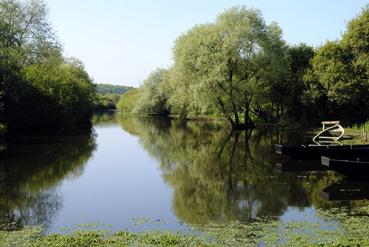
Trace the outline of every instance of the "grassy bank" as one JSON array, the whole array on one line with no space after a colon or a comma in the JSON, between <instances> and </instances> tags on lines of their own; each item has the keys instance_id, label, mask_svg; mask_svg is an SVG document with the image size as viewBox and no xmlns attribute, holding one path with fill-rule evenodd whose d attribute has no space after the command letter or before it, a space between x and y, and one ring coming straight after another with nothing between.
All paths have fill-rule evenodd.
<instances>
[{"instance_id":1,"label":"grassy bank","mask_svg":"<svg viewBox=\"0 0 369 247\"><path fill-rule=\"evenodd\" d=\"M54 234L43 236L41 234L42 229L39 227L28 227L19 231L7 232L0 232L0 239L2 239L0 246L13 247L13 246L32 247L40 246L77 247L86 246L90 247L97 246L148 246L217 246L203 239L188 235L184 235L167 232L148 232L137 234L124 231L121 231L114 233L107 231L99 230L77 231L66 235Z\"/></svg>"}]
</instances>

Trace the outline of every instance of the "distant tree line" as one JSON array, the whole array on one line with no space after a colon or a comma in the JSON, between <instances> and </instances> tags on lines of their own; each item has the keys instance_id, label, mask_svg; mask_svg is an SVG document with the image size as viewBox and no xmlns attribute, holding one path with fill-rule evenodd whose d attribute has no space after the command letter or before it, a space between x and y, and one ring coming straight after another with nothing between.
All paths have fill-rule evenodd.
<instances>
[{"instance_id":1,"label":"distant tree line","mask_svg":"<svg viewBox=\"0 0 369 247\"><path fill-rule=\"evenodd\" d=\"M96 90L98 94L122 94L126 92L131 89L132 89L132 87L119 85L106 84L102 84L98 83L100 84L96 84Z\"/></svg>"},{"instance_id":2,"label":"distant tree line","mask_svg":"<svg viewBox=\"0 0 369 247\"><path fill-rule=\"evenodd\" d=\"M105 93L107 94L97 94L94 103L94 111L103 111L116 110L116 107L120 99L121 95L122 94L109 93Z\"/></svg>"},{"instance_id":3,"label":"distant tree line","mask_svg":"<svg viewBox=\"0 0 369 247\"><path fill-rule=\"evenodd\" d=\"M79 60L72 58L63 58L61 46L56 37L47 18L47 8L44 2L40 0L25 1L9 0L0 0L0 81L1 89L0 94L1 116L0 121L7 125L8 131L15 131L24 130L31 131L38 130L65 131L73 130L81 126L89 125L94 104L95 92L95 86Z\"/></svg>"},{"instance_id":4,"label":"distant tree line","mask_svg":"<svg viewBox=\"0 0 369 247\"><path fill-rule=\"evenodd\" d=\"M122 94L126 93L127 91L132 89L132 87L126 86L117 85L105 84L96 84L96 88L97 94L95 99L94 106L95 111L97 111L116 110L116 107Z\"/></svg>"},{"instance_id":5,"label":"distant tree line","mask_svg":"<svg viewBox=\"0 0 369 247\"><path fill-rule=\"evenodd\" d=\"M365 7L360 14L348 23L347 28L340 40L329 42L316 49L305 44L289 45L282 39L282 29L275 23L266 24L260 11L242 6L230 9L219 15L214 23L197 25L177 38L173 51L174 65L167 69L157 69L146 79L141 87L122 96L118 105L122 112L137 114L170 114L185 118L195 115L214 115L224 117L233 128L245 128L253 127L255 121L274 122L285 120L299 121L303 120L340 119L347 121L360 121L368 119L369 115L369 6Z\"/></svg>"}]
</instances>

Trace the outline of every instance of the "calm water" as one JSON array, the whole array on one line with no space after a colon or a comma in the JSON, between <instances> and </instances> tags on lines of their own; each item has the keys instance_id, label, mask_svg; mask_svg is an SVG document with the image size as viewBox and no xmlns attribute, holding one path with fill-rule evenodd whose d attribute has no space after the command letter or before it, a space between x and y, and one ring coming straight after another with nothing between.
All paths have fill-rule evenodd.
<instances>
[{"instance_id":1,"label":"calm water","mask_svg":"<svg viewBox=\"0 0 369 247\"><path fill-rule=\"evenodd\" d=\"M174 121L159 119L132 118L118 119L108 115L95 116L93 134L62 137L21 137L7 145L7 151L0 154L0 223L16 222L20 225L45 225L48 232L60 232L63 227L74 227L75 224L97 222L111 225L113 230L127 229L133 231L152 229L186 230L188 225L199 225L211 222L250 221L257 217L270 216L278 216L282 220L316 220L315 213L317 208L329 208L335 206L354 205L361 200L369 197L368 193L369 183L362 181L350 181L332 171L307 172L291 170L306 170L315 164L296 164L286 160L277 160L273 148L273 143L302 143L310 138L309 134L302 135L297 132L267 129L231 134L227 131L210 123L200 122L190 122L185 125ZM356 193L346 193L351 188ZM355 188L361 189L359 194Z\"/></svg>"}]
</instances>

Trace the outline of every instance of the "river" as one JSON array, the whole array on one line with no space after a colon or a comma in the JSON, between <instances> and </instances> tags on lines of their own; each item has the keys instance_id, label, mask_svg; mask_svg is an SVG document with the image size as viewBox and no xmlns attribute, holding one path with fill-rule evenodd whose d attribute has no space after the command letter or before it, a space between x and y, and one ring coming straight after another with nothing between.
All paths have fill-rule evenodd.
<instances>
[{"instance_id":1,"label":"river","mask_svg":"<svg viewBox=\"0 0 369 247\"><path fill-rule=\"evenodd\" d=\"M302 133L298 131L275 129L258 129L251 132L231 133L215 123L200 121L191 121L186 124L173 120L154 118L122 118L109 115L94 116L94 126L91 134L86 134L67 136L46 136L18 137L9 143L0 160L0 223L16 222L17 226L30 225L45 225L45 232L63 232L66 228L75 229L77 224L94 223L109 224L108 228L114 230L128 230L136 232L150 229L163 229L175 231L187 231L190 226L207 224L211 222L227 223L233 221L248 222L258 218L269 216L275 217L279 220L298 220L316 221L316 210L365 203L369 193L361 193L355 197L340 193L339 187L343 184L368 188L368 183L360 181L349 181L333 171L291 172L291 167L274 154L273 143L297 143L308 142L312 133Z\"/></svg>"}]
</instances>

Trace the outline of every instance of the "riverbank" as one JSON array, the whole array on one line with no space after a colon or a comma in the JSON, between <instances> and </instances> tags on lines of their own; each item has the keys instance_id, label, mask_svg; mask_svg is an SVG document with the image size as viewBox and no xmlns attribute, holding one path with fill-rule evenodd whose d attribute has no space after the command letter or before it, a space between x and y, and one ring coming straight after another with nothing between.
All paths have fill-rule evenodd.
<instances>
[{"instance_id":1,"label":"riverbank","mask_svg":"<svg viewBox=\"0 0 369 247\"><path fill-rule=\"evenodd\" d=\"M187 235L183 235L167 232L147 232L138 234L122 231L111 233L102 230L78 231L66 235L56 234L41 236L41 227L28 227L22 230L13 232L0 232L0 238L4 247L19 246L29 247L44 246L72 247L89 246L89 247L96 246L102 247L103 246L215 246L212 244L208 243L204 240Z\"/></svg>"},{"instance_id":2,"label":"riverbank","mask_svg":"<svg viewBox=\"0 0 369 247\"><path fill-rule=\"evenodd\" d=\"M149 231L138 233L124 231L112 232L108 230L92 230L88 228L92 225L82 225L80 230L63 234L56 234L42 235L42 227L26 227L21 230L15 231L0 231L1 244L6 247L15 246L33 247L34 246L57 246L61 247L72 246L164 246L259 246L260 244L264 246L367 246L369 243L369 237L367 233L369 230L369 206L359 206L354 209L346 208L333 208L328 211L317 211L318 221L289 221L279 222L274 218L255 219L255 222L243 224L236 222L224 225L218 224L212 224L205 226L193 228L193 233L184 233L164 231Z\"/></svg>"}]
</instances>

